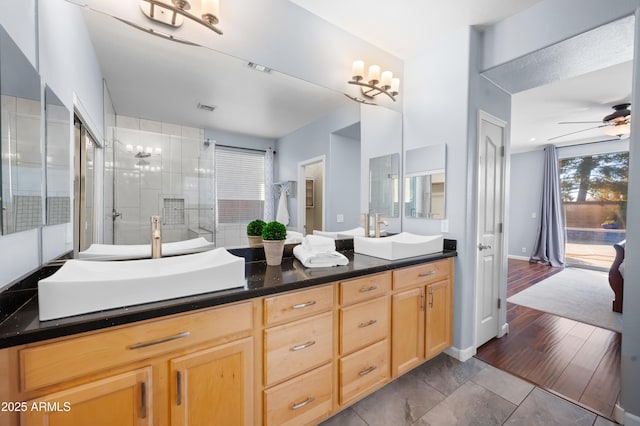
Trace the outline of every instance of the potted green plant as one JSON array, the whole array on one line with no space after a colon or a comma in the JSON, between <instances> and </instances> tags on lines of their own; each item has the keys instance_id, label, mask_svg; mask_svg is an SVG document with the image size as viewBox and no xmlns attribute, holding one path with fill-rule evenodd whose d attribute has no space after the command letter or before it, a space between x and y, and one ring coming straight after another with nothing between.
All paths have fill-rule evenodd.
<instances>
[{"instance_id":1,"label":"potted green plant","mask_svg":"<svg viewBox=\"0 0 640 426\"><path fill-rule=\"evenodd\" d=\"M257 219L250 222L247 226L247 235L250 247L262 247L262 233L263 227L267 224L263 220Z\"/></svg>"},{"instance_id":2,"label":"potted green plant","mask_svg":"<svg viewBox=\"0 0 640 426\"><path fill-rule=\"evenodd\" d=\"M284 242L286 238L286 228L283 224L276 221L272 221L265 225L262 230L262 237L267 265L276 266L281 264L284 246Z\"/></svg>"}]
</instances>

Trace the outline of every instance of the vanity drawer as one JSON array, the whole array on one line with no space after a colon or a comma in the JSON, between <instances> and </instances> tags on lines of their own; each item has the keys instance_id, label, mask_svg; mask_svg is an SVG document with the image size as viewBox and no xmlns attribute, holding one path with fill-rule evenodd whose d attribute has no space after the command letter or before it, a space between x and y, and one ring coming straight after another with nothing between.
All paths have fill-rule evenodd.
<instances>
[{"instance_id":1,"label":"vanity drawer","mask_svg":"<svg viewBox=\"0 0 640 426\"><path fill-rule=\"evenodd\" d=\"M331 382L332 374L331 364L327 364L272 388L264 391L265 418L265 424L269 426L273 425L294 426L314 424L332 411L332 386Z\"/></svg>"},{"instance_id":2,"label":"vanity drawer","mask_svg":"<svg viewBox=\"0 0 640 426\"><path fill-rule=\"evenodd\" d=\"M251 301L239 304L152 322L65 340L39 346L22 349L20 353L20 366L21 390L28 391L50 385L158 355L227 336L251 331L253 327L253 306Z\"/></svg>"},{"instance_id":3,"label":"vanity drawer","mask_svg":"<svg viewBox=\"0 0 640 426\"><path fill-rule=\"evenodd\" d=\"M340 284L340 304L344 305L351 304L381 296L387 293L391 286L391 272L384 272L386 273L377 274L342 282Z\"/></svg>"},{"instance_id":4,"label":"vanity drawer","mask_svg":"<svg viewBox=\"0 0 640 426\"><path fill-rule=\"evenodd\" d=\"M452 258L441 260L400 269L393 271L393 286L394 290L410 287L422 284L426 284L440 280L447 277L451 274L451 268Z\"/></svg>"},{"instance_id":5,"label":"vanity drawer","mask_svg":"<svg viewBox=\"0 0 640 426\"><path fill-rule=\"evenodd\" d=\"M264 307L265 325L270 325L285 321L290 321L328 310L333 307L333 286L330 285L321 287L309 289L266 298L264 300Z\"/></svg>"},{"instance_id":6,"label":"vanity drawer","mask_svg":"<svg viewBox=\"0 0 640 426\"><path fill-rule=\"evenodd\" d=\"M389 297L381 297L381 298L340 309L340 351L342 355L355 351L379 340L386 338L389 333Z\"/></svg>"},{"instance_id":7,"label":"vanity drawer","mask_svg":"<svg viewBox=\"0 0 640 426\"><path fill-rule=\"evenodd\" d=\"M368 392L372 387L383 384L389 377L389 369L388 340L384 340L343 358L339 360L340 396L340 404L343 405L353 399Z\"/></svg>"},{"instance_id":8,"label":"vanity drawer","mask_svg":"<svg viewBox=\"0 0 640 426\"><path fill-rule=\"evenodd\" d=\"M331 360L333 353L332 349L333 333L333 313L329 312L312 317L264 330L265 371L265 386L269 386L280 381L287 379L307 370L322 364Z\"/></svg>"}]
</instances>

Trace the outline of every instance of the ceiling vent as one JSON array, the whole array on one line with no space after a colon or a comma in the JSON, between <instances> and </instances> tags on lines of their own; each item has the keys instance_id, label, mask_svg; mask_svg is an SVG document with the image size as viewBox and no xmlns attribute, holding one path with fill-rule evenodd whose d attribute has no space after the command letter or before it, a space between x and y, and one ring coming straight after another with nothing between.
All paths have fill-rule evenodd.
<instances>
[{"instance_id":1,"label":"ceiling vent","mask_svg":"<svg viewBox=\"0 0 640 426\"><path fill-rule=\"evenodd\" d=\"M264 73L271 73L272 69L267 67L263 65L257 64L253 62L248 62L248 66L253 69Z\"/></svg>"},{"instance_id":2,"label":"ceiling vent","mask_svg":"<svg viewBox=\"0 0 640 426\"><path fill-rule=\"evenodd\" d=\"M198 108L207 111L212 112L214 111L216 107L214 106L204 104L200 103L197 104Z\"/></svg>"}]
</instances>

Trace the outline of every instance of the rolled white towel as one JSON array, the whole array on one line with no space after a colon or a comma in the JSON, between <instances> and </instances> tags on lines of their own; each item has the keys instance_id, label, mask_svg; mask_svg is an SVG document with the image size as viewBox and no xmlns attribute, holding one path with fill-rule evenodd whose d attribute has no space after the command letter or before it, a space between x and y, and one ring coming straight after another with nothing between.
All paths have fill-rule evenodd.
<instances>
[{"instance_id":1,"label":"rolled white towel","mask_svg":"<svg viewBox=\"0 0 640 426\"><path fill-rule=\"evenodd\" d=\"M329 252L315 253L306 249L302 245L294 246L293 252L294 256L307 268L331 267L335 266L346 265L350 262L346 257L337 251Z\"/></svg>"},{"instance_id":2,"label":"rolled white towel","mask_svg":"<svg viewBox=\"0 0 640 426\"><path fill-rule=\"evenodd\" d=\"M324 252L332 252L336 249L335 245L335 241L331 238L326 237L317 235L308 235L303 238L302 245L306 250L317 253Z\"/></svg>"},{"instance_id":3,"label":"rolled white towel","mask_svg":"<svg viewBox=\"0 0 640 426\"><path fill-rule=\"evenodd\" d=\"M287 230L285 243L300 243L302 242L304 237L302 233L295 231L293 231Z\"/></svg>"}]
</instances>

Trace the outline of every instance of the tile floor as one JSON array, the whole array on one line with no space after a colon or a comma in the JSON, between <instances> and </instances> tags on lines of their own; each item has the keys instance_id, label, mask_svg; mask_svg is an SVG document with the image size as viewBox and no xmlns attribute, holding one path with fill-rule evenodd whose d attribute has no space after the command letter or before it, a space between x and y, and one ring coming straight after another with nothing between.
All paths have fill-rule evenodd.
<instances>
[{"instance_id":1,"label":"tile floor","mask_svg":"<svg viewBox=\"0 0 640 426\"><path fill-rule=\"evenodd\" d=\"M598 426L616 425L610 421L520 379L493 367L475 358L462 363L446 355L442 354L403 376L321 424L323 426L390 426L413 425L423 426L502 425L551 426L555 425Z\"/></svg>"}]
</instances>

